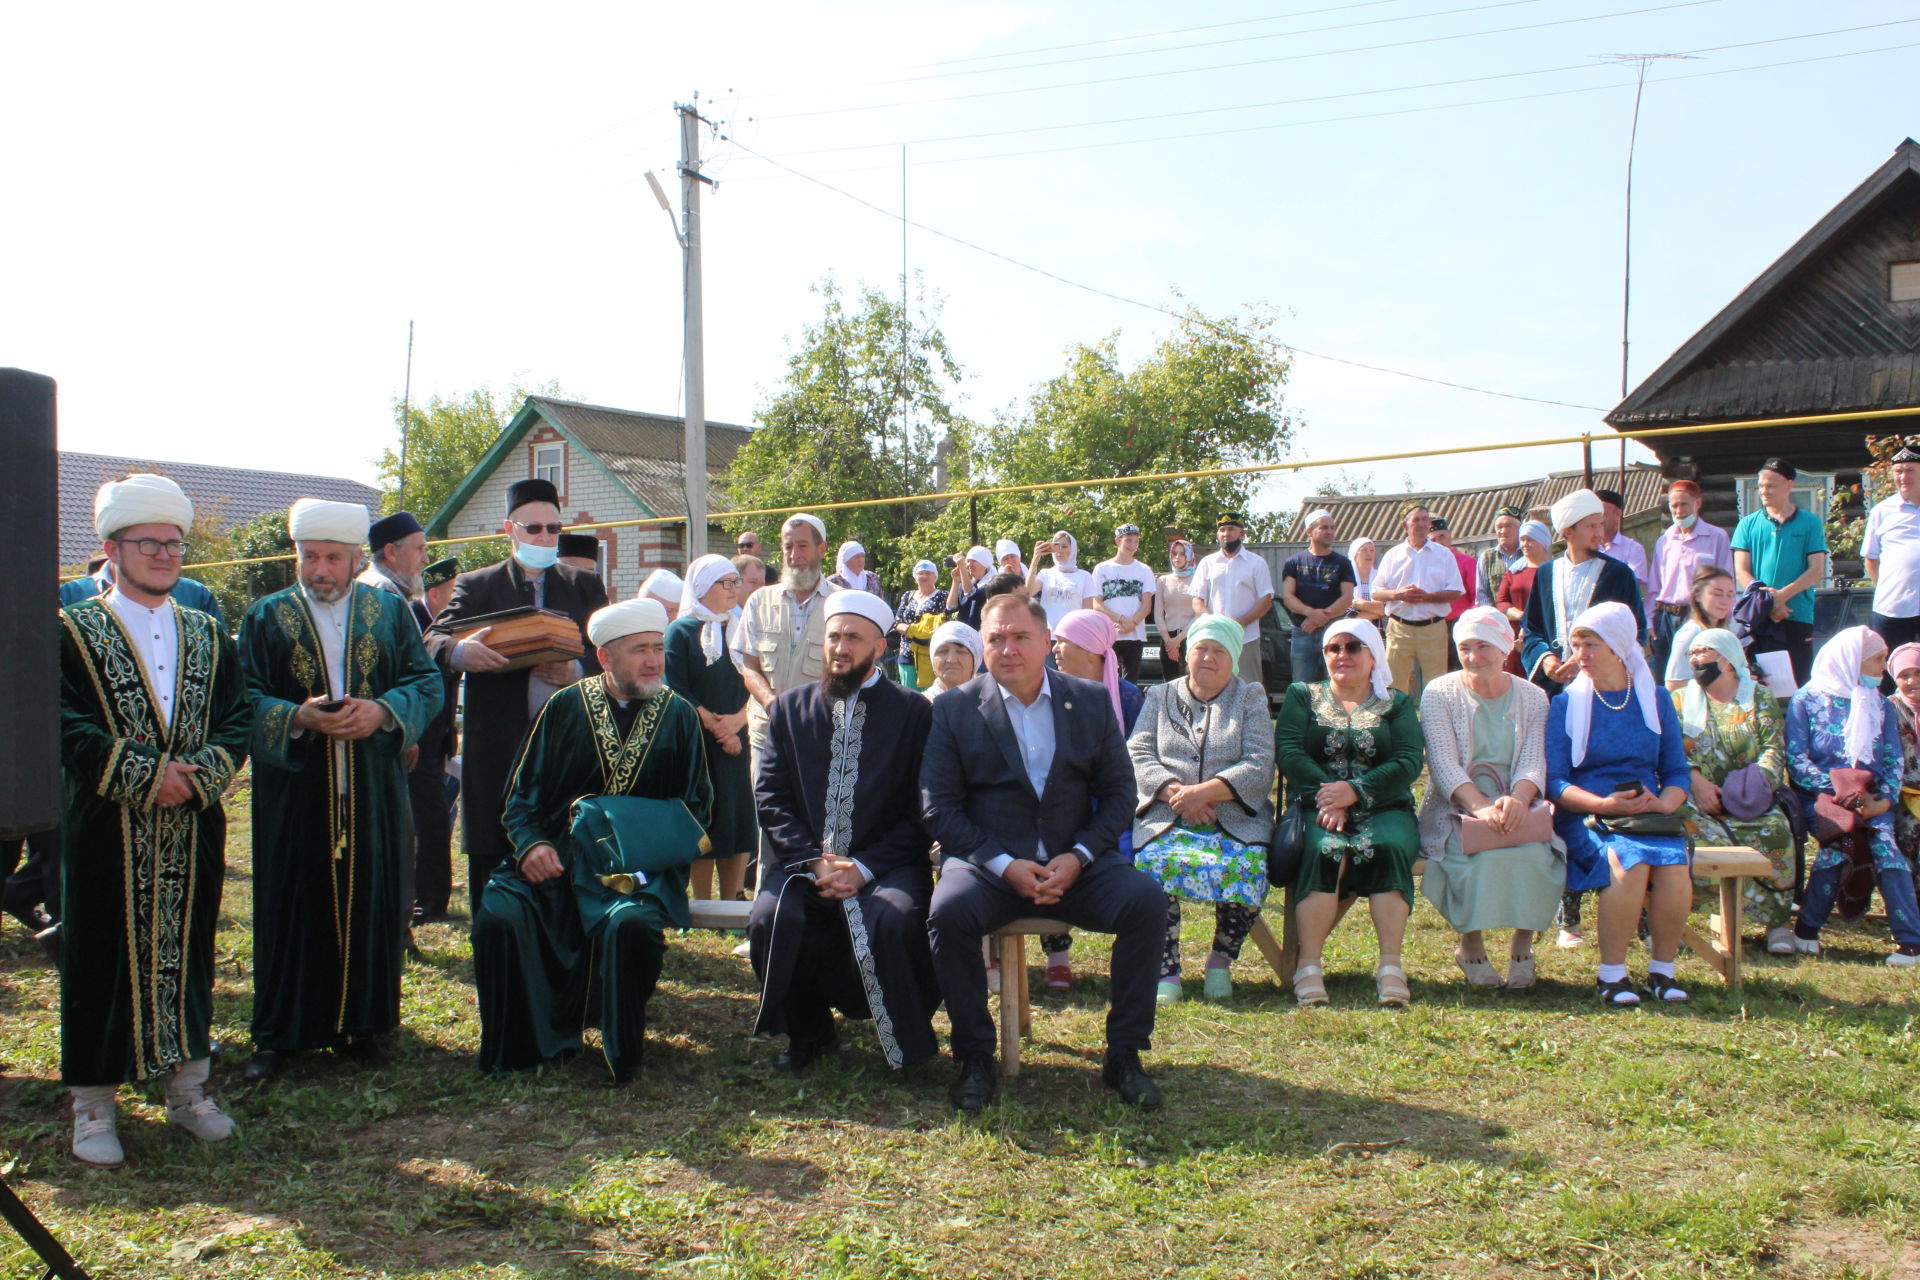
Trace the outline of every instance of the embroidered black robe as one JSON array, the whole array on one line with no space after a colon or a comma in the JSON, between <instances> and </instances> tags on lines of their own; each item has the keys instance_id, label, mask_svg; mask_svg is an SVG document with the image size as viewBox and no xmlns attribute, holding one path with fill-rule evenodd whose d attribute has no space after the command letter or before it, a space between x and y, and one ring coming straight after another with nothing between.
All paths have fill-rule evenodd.
<instances>
[{"instance_id":1,"label":"embroidered black robe","mask_svg":"<svg viewBox=\"0 0 1920 1280\"><path fill-rule=\"evenodd\" d=\"M244 681L232 641L208 614L173 603L177 648L172 723L166 723L146 673L121 622L102 598L71 603L60 612L64 855L61 1079L70 1086L96 1086L146 1078L208 1055L216 924L224 874L225 819L220 797L246 758L251 722ZM177 806L161 808L154 801L169 761L194 765L192 798Z\"/></svg>"},{"instance_id":2,"label":"embroidered black robe","mask_svg":"<svg viewBox=\"0 0 1920 1280\"><path fill-rule=\"evenodd\" d=\"M399 596L354 582L348 609L344 689L333 689L312 613L298 585L255 602L242 624L239 647L253 703L254 1033L255 1048L285 1051L332 1047L398 1027L402 963L402 860L412 858L412 826L403 753L439 712L442 699L442 675L428 657L415 622ZM318 695L376 700L391 713L394 725L336 751L324 735L295 732L291 721L301 702Z\"/></svg>"}]
</instances>

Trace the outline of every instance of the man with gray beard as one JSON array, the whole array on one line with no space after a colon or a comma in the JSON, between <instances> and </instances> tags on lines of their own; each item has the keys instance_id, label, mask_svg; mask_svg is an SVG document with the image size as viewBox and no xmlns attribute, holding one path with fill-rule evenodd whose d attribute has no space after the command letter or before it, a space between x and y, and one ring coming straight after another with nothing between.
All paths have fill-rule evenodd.
<instances>
[{"instance_id":1,"label":"man with gray beard","mask_svg":"<svg viewBox=\"0 0 1920 1280\"><path fill-rule=\"evenodd\" d=\"M243 1076L254 1083L275 1076L290 1053L324 1047L377 1062L384 1054L378 1039L398 1026L403 942L402 863L412 857L412 827L403 757L442 707L442 679L421 641L420 629L399 595L355 582L369 521L362 506L302 499L289 511L289 530L296 549L298 583L251 606L239 636L240 660L253 701L254 1055Z\"/></svg>"}]
</instances>

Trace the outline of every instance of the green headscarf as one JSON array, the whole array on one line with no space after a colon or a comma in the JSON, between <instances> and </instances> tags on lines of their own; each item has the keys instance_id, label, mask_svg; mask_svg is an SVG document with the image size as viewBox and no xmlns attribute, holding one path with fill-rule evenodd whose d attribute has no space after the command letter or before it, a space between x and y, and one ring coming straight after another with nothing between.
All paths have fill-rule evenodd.
<instances>
[{"instance_id":1,"label":"green headscarf","mask_svg":"<svg viewBox=\"0 0 1920 1280\"><path fill-rule=\"evenodd\" d=\"M1210 613L1201 616L1188 626L1183 642L1189 655L1197 644L1203 640L1211 640L1221 645L1226 651L1230 660L1237 662L1245 639L1244 629L1240 623L1228 616Z\"/></svg>"}]
</instances>

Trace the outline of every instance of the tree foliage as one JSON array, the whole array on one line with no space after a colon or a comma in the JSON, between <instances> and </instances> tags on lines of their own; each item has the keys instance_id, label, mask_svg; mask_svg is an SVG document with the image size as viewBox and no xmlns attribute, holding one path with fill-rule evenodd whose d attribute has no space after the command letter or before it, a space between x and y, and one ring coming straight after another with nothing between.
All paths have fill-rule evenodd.
<instances>
[{"instance_id":1,"label":"tree foliage","mask_svg":"<svg viewBox=\"0 0 1920 1280\"><path fill-rule=\"evenodd\" d=\"M558 397L562 394L556 381L528 387L517 383L505 397L496 397L489 387L480 387L459 398L431 397L424 404L407 407L398 398L392 403L396 433L394 442L377 461L382 498L381 515L407 508L425 522L439 512L531 395ZM400 492L402 425L405 424L405 493Z\"/></svg>"},{"instance_id":2,"label":"tree foliage","mask_svg":"<svg viewBox=\"0 0 1920 1280\"><path fill-rule=\"evenodd\" d=\"M917 307L903 309L900 299L864 285L849 297L830 278L814 287L823 301L823 316L807 329L789 357L785 381L756 416L759 427L737 455L723 484L729 505L737 509L863 500L934 491L937 452L947 440L963 450L971 425L954 413L951 398L964 375L938 324L939 302L922 296ZM868 565L903 587L915 530L935 513L932 503L906 503L823 513L832 546L851 539L867 548ZM754 527L769 545L777 542L778 517L728 522L731 533Z\"/></svg>"},{"instance_id":3,"label":"tree foliage","mask_svg":"<svg viewBox=\"0 0 1920 1280\"><path fill-rule=\"evenodd\" d=\"M982 487L1042 483L1073 477L1107 478L1152 473L1202 471L1275 462L1285 457L1295 428L1282 399L1291 360L1266 334L1271 322L1264 316L1216 320L1189 308L1150 356L1131 369L1122 367L1115 337L1069 349L1065 372L1039 386L1024 405L1001 415L993 428L976 436L971 455L973 484ZM1080 538L1086 566L1108 555L1114 527L1131 522L1143 528L1147 557L1157 559L1158 532L1168 526L1184 528L1205 538L1222 510L1249 508L1255 484L1253 477L1229 475L1111 486L1089 485L980 497L977 529L982 542L1013 537L1029 557L1032 544L1062 527ZM913 552L939 560L973 543L969 503L956 500L922 531ZM1249 534L1258 538L1273 521L1256 521Z\"/></svg>"}]
</instances>

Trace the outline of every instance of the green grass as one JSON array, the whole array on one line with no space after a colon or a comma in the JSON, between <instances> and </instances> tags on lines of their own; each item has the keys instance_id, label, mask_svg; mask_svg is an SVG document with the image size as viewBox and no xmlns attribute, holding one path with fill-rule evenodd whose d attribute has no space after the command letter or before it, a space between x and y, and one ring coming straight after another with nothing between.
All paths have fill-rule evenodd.
<instances>
[{"instance_id":1,"label":"green grass","mask_svg":"<svg viewBox=\"0 0 1920 1280\"><path fill-rule=\"evenodd\" d=\"M404 1027L394 1065L373 1070L311 1056L263 1090L239 1085L250 1002L246 793L236 798L216 1003L217 1087L241 1129L226 1147L203 1147L166 1125L156 1086L121 1093L127 1170L87 1171L71 1162L57 1066L57 984L17 926L0 933L0 1007L9 1015L0 1066L19 1079L0 1101L5 1176L96 1276L797 1277L1476 1276L1805 1277L1910 1275L1920 1248L1920 1061L1914 975L1885 970L1877 932L1838 930L1821 960L1773 961L1750 949L1746 991L1731 995L1692 957L1680 967L1696 998L1688 1009L1605 1010L1590 998L1592 954L1542 953L1542 985L1530 994L1465 989L1450 962L1454 940L1422 902L1406 953L1416 1004L1398 1015L1371 1008L1371 927L1350 918L1328 948L1332 1008L1299 1012L1248 947L1233 1003L1211 1007L1196 998L1210 913L1189 911L1189 1001L1162 1013L1150 1065L1167 1091L1167 1109L1147 1117L1118 1106L1098 1082L1105 940L1082 937L1077 991L1038 999L1025 1072L981 1120L957 1119L945 1105L945 1062L893 1076L858 1025L840 1058L801 1082L771 1072L776 1046L748 1041L756 994L730 939L691 935L672 942L642 1083L621 1092L599 1086L591 1060L543 1076L488 1081L472 1066L478 1031L464 931L448 924L422 930L426 961L407 968ZM0 1278L39 1276L30 1254L0 1235Z\"/></svg>"}]
</instances>

